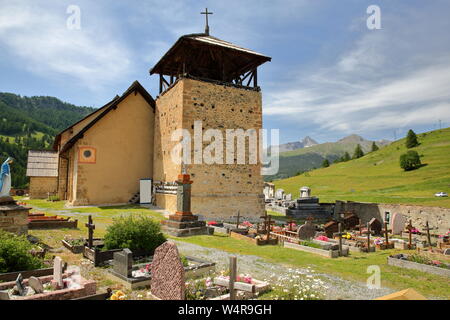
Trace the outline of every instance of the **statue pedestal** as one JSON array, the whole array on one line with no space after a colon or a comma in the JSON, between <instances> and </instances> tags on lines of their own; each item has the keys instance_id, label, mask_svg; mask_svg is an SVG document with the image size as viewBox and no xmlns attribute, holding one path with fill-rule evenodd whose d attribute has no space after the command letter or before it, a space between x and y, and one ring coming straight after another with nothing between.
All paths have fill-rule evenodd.
<instances>
[{"instance_id":1,"label":"statue pedestal","mask_svg":"<svg viewBox=\"0 0 450 320\"><path fill-rule=\"evenodd\" d=\"M0 197L0 229L20 235L27 235L28 231L28 215L30 208L22 207L24 206L17 205L16 201L10 196Z\"/></svg>"},{"instance_id":2,"label":"statue pedestal","mask_svg":"<svg viewBox=\"0 0 450 320\"><path fill-rule=\"evenodd\" d=\"M212 234L215 229L207 227L205 221L198 221L198 216L192 214L190 206L191 206L191 186L192 182L188 174L179 174L177 182L178 186L177 193L177 212L169 216L169 220L165 220L161 222L163 231L168 234L177 237L197 235Z\"/></svg>"}]
</instances>

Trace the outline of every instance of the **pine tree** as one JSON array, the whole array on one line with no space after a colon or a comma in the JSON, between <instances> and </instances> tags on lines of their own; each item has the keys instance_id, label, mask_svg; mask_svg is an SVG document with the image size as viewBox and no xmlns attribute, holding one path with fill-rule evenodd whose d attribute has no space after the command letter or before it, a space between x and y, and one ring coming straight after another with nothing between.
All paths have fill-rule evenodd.
<instances>
[{"instance_id":1,"label":"pine tree","mask_svg":"<svg viewBox=\"0 0 450 320\"><path fill-rule=\"evenodd\" d=\"M377 143L373 142L371 150L373 152L379 150L379 147L375 144Z\"/></svg>"},{"instance_id":2,"label":"pine tree","mask_svg":"<svg viewBox=\"0 0 450 320\"><path fill-rule=\"evenodd\" d=\"M322 168L323 166L325 168L330 166L330 164L328 160L329 159L325 159L322 164Z\"/></svg>"},{"instance_id":3,"label":"pine tree","mask_svg":"<svg viewBox=\"0 0 450 320\"><path fill-rule=\"evenodd\" d=\"M344 162L351 160L350 154L347 152L345 152L343 158L342 158Z\"/></svg>"},{"instance_id":4,"label":"pine tree","mask_svg":"<svg viewBox=\"0 0 450 320\"><path fill-rule=\"evenodd\" d=\"M364 152L363 152L360 144L358 144L355 149L353 157L353 159L356 159L360 158L364 156Z\"/></svg>"},{"instance_id":5,"label":"pine tree","mask_svg":"<svg viewBox=\"0 0 450 320\"><path fill-rule=\"evenodd\" d=\"M409 148L413 148L419 145L418 138L417 140L417 135L415 134L413 130L410 129L408 132L406 139L406 146L409 150Z\"/></svg>"},{"instance_id":6,"label":"pine tree","mask_svg":"<svg viewBox=\"0 0 450 320\"><path fill-rule=\"evenodd\" d=\"M401 155L400 158L400 167L406 171L414 170L418 168L422 165L421 162L419 154L415 151L409 151L406 153Z\"/></svg>"}]
</instances>

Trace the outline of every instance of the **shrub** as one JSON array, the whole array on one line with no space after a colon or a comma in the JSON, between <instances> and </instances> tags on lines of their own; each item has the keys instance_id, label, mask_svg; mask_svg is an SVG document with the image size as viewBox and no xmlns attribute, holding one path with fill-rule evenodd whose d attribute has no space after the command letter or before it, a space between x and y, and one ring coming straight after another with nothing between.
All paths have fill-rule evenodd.
<instances>
[{"instance_id":1,"label":"shrub","mask_svg":"<svg viewBox=\"0 0 450 320\"><path fill-rule=\"evenodd\" d=\"M407 148L411 148L415 147L419 145L419 143L417 139L417 137L413 130L410 129L408 132L406 139L406 146Z\"/></svg>"},{"instance_id":2,"label":"shrub","mask_svg":"<svg viewBox=\"0 0 450 320\"><path fill-rule=\"evenodd\" d=\"M379 150L379 148L374 141L371 148L372 153L373 152Z\"/></svg>"},{"instance_id":3,"label":"shrub","mask_svg":"<svg viewBox=\"0 0 450 320\"><path fill-rule=\"evenodd\" d=\"M14 234L0 230L0 273L23 271L32 270L43 267L43 263L41 259L32 255L30 251L35 247L27 240L26 236L18 236Z\"/></svg>"},{"instance_id":4,"label":"shrub","mask_svg":"<svg viewBox=\"0 0 450 320\"><path fill-rule=\"evenodd\" d=\"M167 240L161 232L159 223L154 221L150 218L142 216L133 217L132 215L127 217L122 217L115 219L112 225L108 227L104 238L105 248L108 250L129 248L131 251L136 250L154 251L157 247Z\"/></svg>"},{"instance_id":5,"label":"shrub","mask_svg":"<svg viewBox=\"0 0 450 320\"><path fill-rule=\"evenodd\" d=\"M409 151L406 153L401 155L400 158L400 167L406 171L408 171L416 169L420 167L421 163L419 154L415 151Z\"/></svg>"},{"instance_id":6,"label":"shrub","mask_svg":"<svg viewBox=\"0 0 450 320\"><path fill-rule=\"evenodd\" d=\"M329 159L325 159L322 164L322 168L323 166L325 168L330 166L330 164L328 160Z\"/></svg>"}]
</instances>

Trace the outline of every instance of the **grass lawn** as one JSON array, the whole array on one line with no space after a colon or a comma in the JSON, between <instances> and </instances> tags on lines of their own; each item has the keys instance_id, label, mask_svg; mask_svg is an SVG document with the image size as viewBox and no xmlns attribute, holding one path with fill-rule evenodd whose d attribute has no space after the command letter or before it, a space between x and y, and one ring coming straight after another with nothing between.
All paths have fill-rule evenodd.
<instances>
[{"instance_id":1,"label":"grass lawn","mask_svg":"<svg viewBox=\"0 0 450 320\"><path fill-rule=\"evenodd\" d=\"M317 271L338 276L346 279L365 282L370 275L366 273L368 266L377 265L381 268L382 285L400 290L412 287L425 296L450 299L450 281L446 278L411 270L407 270L387 265L387 256L401 251L395 250L378 251L370 254L356 253L351 253L351 256L331 259L304 252L297 251L276 246L254 246L242 241L221 235L197 236L185 238L172 238L177 240L234 253L258 256L272 262L294 267L305 267L310 266ZM78 229L42 230L30 230L30 234L36 236L48 245L54 248L60 248L62 239L66 236L77 238L82 237L87 237L87 229L84 225L87 221L88 214L92 214L96 227L94 237L103 237L106 231L107 226L111 224L114 218L123 215L147 215L159 221L165 219L161 213L137 206L132 205L109 207L97 207L66 209L63 202L49 202L45 200L23 200L35 209L31 211L43 211L48 215L75 216L79 220ZM98 281L101 287L121 288L121 286L104 276L104 270L100 268L91 268L86 275ZM81 254L75 255L64 249L59 255L67 262L79 265L81 258ZM144 291L137 291L129 294L135 298ZM270 212L277 220L282 217L274 212Z\"/></svg>"}]
</instances>

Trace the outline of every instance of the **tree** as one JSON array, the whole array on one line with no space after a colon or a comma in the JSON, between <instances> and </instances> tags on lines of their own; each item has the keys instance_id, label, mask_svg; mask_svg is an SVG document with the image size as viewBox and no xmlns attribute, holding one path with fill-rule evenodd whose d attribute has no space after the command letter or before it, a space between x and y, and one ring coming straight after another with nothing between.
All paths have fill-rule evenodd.
<instances>
[{"instance_id":1,"label":"tree","mask_svg":"<svg viewBox=\"0 0 450 320\"><path fill-rule=\"evenodd\" d=\"M325 168L330 166L330 164L328 160L329 159L325 159L322 164L322 168L323 166Z\"/></svg>"},{"instance_id":2,"label":"tree","mask_svg":"<svg viewBox=\"0 0 450 320\"><path fill-rule=\"evenodd\" d=\"M415 134L413 130L410 129L408 132L406 139L406 146L409 150L409 148L413 148L419 145L418 138L417 140L417 135Z\"/></svg>"},{"instance_id":3,"label":"tree","mask_svg":"<svg viewBox=\"0 0 450 320\"><path fill-rule=\"evenodd\" d=\"M421 166L421 162L419 154L415 151L409 151L406 153L401 155L400 158L400 167L406 171L409 171L414 170L420 167Z\"/></svg>"},{"instance_id":4,"label":"tree","mask_svg":"<svg viewBox=\"0 0 450 320\"><path fill-rule=\"evenodd\" d=\"M345 152L343 158L342 156L342 161L346 162L347 161L351 160L350 154L347 152Z\"/></svg>"},{"instance_id":5,"label":"tree","mask_svg":"<svg viewBox=\"0 0 450 320\"><path fill-rule=\"evenodd\" d=\"M373 142L371 150L373 152L379 150L379 147L375 144L377 143Z\"/></svg>"},{"instance_id":6,"label":"tree","mask_svg":"<svg viewBox=\"0 0 450 320\"><path fill-rule=\"evenodd\" d=\"M364 152L363 152L360 144L358 144L355 149L353 157L353 159L356 159L360 158L364 156Z\"/></svg>"}]
</instances>

